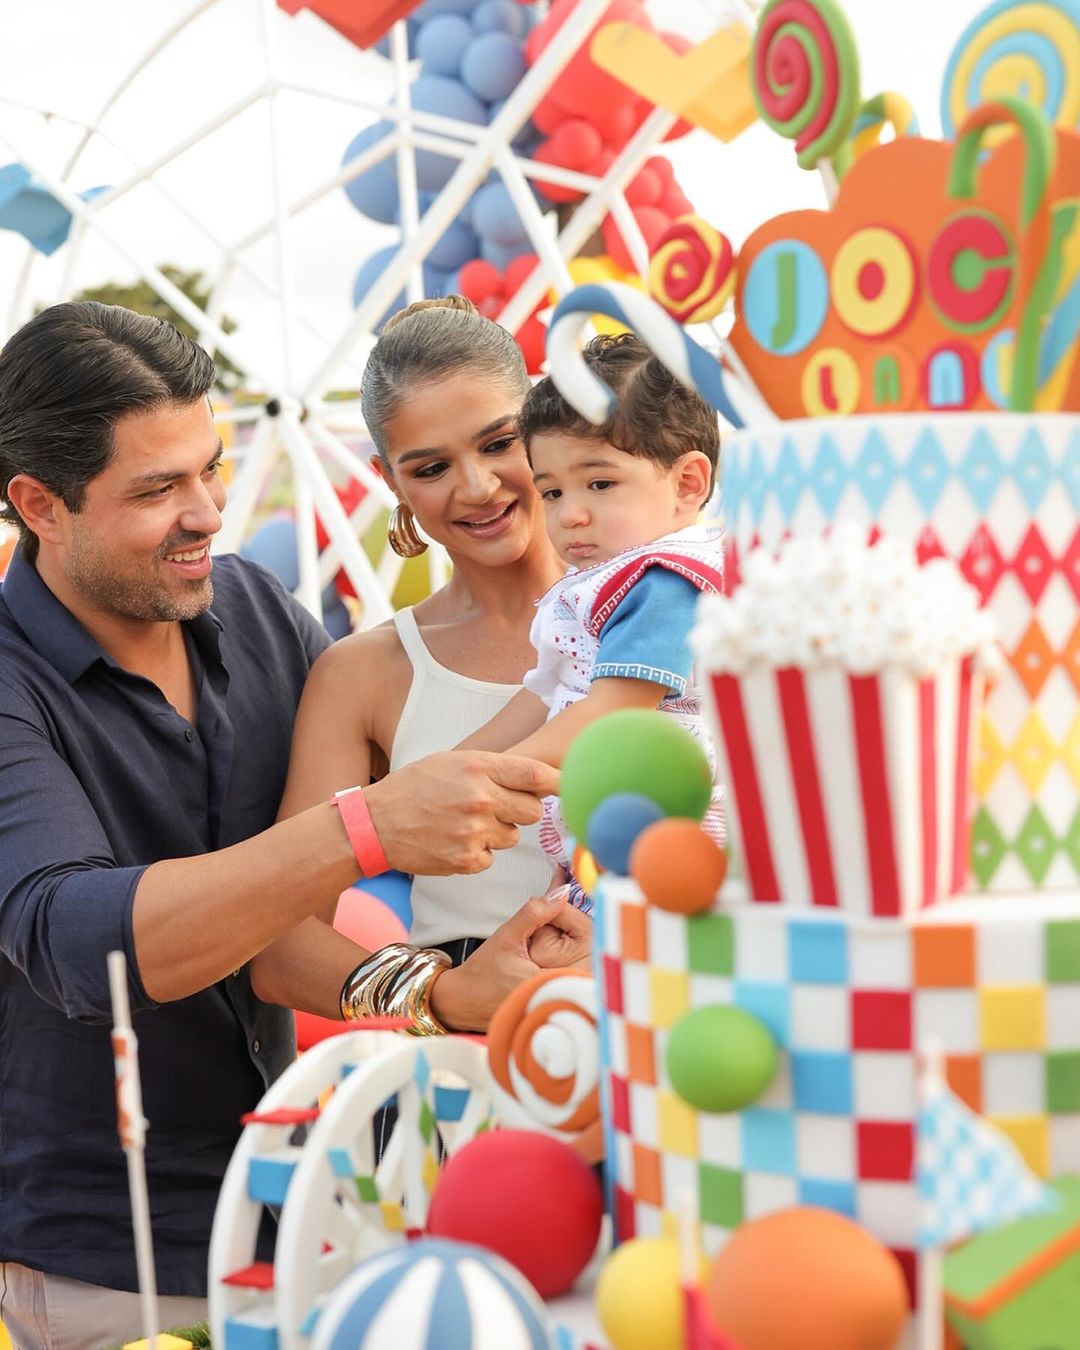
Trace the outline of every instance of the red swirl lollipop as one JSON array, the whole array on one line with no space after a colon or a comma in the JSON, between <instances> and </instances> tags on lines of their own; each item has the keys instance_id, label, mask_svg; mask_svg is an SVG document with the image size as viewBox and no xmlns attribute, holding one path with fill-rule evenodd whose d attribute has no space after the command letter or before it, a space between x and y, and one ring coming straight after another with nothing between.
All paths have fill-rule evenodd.
<instances>
[{"instance_id":1,"label":"red swirl lollipop","mask_svg":"<svg viewBox=\"0 0 1080 1350\"><path fill-rule=\"evenodd\" d=\"M760 16L753 45L752 78L754 98L763 119L783 137L794 140L800 166L809 169L838 149L847 137L860 106L858 59L854 38L844 13L833 0L769 0Z\"/></svg>"},{"instance_id":2,"label":"red swirl lollipop","mask_svg":"<svg viewBox=\"0 0 1080 1350\"><path fill-rule=\"evenodd\" d=\"M707 322L721 311L734 290L736 278L733 249L728 239L698 215L687 215L677 218L657 241L650 258L649 292L675 320L683 324Z\"/></svg>"}]
</instances>

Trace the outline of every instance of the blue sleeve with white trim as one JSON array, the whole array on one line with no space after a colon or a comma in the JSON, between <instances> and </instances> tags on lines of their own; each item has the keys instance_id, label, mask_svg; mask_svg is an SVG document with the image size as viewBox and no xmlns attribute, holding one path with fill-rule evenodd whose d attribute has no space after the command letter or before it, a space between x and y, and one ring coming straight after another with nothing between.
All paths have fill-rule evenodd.
<instances>
[{"instance_id":1,"label":"blue sleeve with white trim","mask_svg":"<svg viewBox=\"0 0 1080 1350\"><path fill-rule=\"evenodd\" d=\"M601 630L598 653L590 678L622 678L641 679L665 686L671 694L681 695L685 692L693 667L693 655L687 641L695 620L699 590L691 581L678 573L658 565L649 568L632 587Z\"/></svg>"}]
</instances>

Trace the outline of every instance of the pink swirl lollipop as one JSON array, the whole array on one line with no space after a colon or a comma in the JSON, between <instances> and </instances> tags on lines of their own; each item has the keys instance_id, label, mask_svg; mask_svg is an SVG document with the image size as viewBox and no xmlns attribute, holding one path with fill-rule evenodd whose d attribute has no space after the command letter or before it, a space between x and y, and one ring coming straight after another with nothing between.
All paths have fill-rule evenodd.
<instances>
[{"instance_id":1,"label":"pink swirl lollipop","mask_svg":"<svg viewBox=\"0 0 1080 1350\"><path fill-rule=\"evenodd\" d=\"M760 17L754 41L752 60L754 98L762 118L783 137L794 140L799 164L810 170L840 147L849 133L860 104L858 58L854 38L844 14L834 0L769 0Z\"/></svg>"}]
</instances>

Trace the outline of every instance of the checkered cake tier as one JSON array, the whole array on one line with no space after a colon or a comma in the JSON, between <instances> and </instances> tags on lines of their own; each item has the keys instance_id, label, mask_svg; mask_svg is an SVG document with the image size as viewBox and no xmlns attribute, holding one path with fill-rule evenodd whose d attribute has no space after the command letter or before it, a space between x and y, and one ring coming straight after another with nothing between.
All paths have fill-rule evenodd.
<instances>
[{"instance_id":1,"label":"checkered cake tier","mask_svg":"<svg viewBox=\"0 0 1080 1350\"><path fill-rule=\"evenodd\" d=\"M680 1196L689 1188L696 1195L706 1248L714 1253L742 1221L797 1203L827 1206L852 1217L897 1253L914 1289L917 1200L913 1176L916 1106L916 1047L933 1037L945 1050L948 1083L958 1096L1008 1134L1038 1174L1053 1177L1080 1170L1080 896L956 900L904 921L742 903L688 919L646 904L632 881L604 877L596 910L602 1006L601 1051L605 1070L607 1157L612 1160L612 1208L620 1238L674 1231ZM779 1071L764 1096L742 1113L710 1114L693 1109L674 1092L664 1063L669 1032L684 1012L713 1004L743 1006L769 1026L781 1050Z\"/></svg>"},{"instance_id":2,"label":"checkered cake tier","mask_svg":"<svg viewBox=\"0 0 1080 1350\"><path fill-rule=\"evenodd\" d=\"M773 549L786 534L820 533L839 521L850 521L909 541L924 558L941 555L955 559L995 616L1009 666L989 693L979 733L971 846L972 885L1006 893L1048 888L1072 889L1080 883L1080 547L1080 416L964 413L788 421L725 438L721 503L729 541L729 582L737 585L739 558L757 543Z\"/></svg>"}]
</instances>

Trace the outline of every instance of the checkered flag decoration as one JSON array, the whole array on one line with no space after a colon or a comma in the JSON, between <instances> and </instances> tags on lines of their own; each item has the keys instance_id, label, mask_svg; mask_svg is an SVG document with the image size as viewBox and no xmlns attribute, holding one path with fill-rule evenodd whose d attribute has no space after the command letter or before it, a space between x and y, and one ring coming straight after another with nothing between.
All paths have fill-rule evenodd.
<instances>
[{"instance_id":1,"label":"checkered flag decoration","mask_svg":"<svg viewBox=\"0 0 1080 1350\"><path fill-rule=\"evenodd\" d=\"M1060 1207L1060 1197L1031 1171L1013 1142L981 1116L964 1105L935 1073L924 1079L922 1104L918 1115L916 1169L920 1208L919 1247L942 1247L978 1232L991 1229L1028 1214L1051 1211Z\"/></svg>"}]
</instances>

